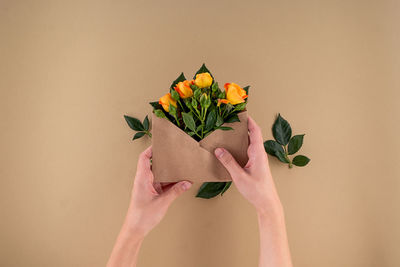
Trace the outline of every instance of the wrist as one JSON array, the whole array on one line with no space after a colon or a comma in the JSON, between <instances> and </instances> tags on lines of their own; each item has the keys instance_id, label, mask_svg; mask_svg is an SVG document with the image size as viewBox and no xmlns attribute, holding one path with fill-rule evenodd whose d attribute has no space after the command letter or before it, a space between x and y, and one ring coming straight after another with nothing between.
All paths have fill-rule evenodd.
<instances>
[{"instance_id":1,"label":"wrist","mask_svg":"<svg viewBox=\"0 0 400 267\"><path fill-rule=\"evenodd\" d=\"M126 239L129 239L137 243L141 243L144 239L146 235L147 234L145 230L141 228L138 224L133 223L128 219L126 219L124 223L121 231Z\"/></svg>"},{"instance_id":2,"label":"wrist","mask_svg":"<svg viewBox=\"0 0 400 267\"><path fill-rule=\"evenodd\" d=\"M146 227L143 227L143 223L142 223L139 215L138 212L131 212L133 211L129 212L128 213L123 224L123 230L127 236L129 236L139 241L142 241L145 237L147 235L148 231Z\"/></svg>"},{"instance_id":3,"label":"wrist","mask_svg":"<svg viewBox=\"0 0 400 267\"><path fill-rule=\"evenodd\" d=\"M271 199L263 201L263 202L256 206L257 215L259 219L265 219L270 218L268 219L275 218L280 218L284 216L284 213L283 208L278 197Z\"/></svg>"}]
</instances>

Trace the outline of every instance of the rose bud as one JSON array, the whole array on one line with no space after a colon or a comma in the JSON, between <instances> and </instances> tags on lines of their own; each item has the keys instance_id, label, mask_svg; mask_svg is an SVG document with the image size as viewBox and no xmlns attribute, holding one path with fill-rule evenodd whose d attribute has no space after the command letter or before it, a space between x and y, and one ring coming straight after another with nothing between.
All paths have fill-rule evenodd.
<instances>
[{"instance_id":1,"label":"rose bud","mask_svg":"<svg viewBox=\"0 0 400 267\"><path fill-rule=\"evenodd\" d=\"M246 93L247 92L238 85L234 83L226 83L224 86L226 94L226 100L229 101L230 104L235 105L241 103L243 103L248 96Z\"/></svg>"},{"instance_id":2,"label":"rose bud","mask_svg":"<svg viewBox=\"0 0 400 267\"><path fill-rule=\"evenodd\" d=\"M179 93L179 94L182 99L183 97L183 99L191 97L193 95L193 91L190 86L190 82L188 80L184 80L186 81L180 82L173 88Z\"/></svg>"},{"instance_id":3,"label":"rose bud","mask_svg":"<svg viewBox=\"0 0 400 267\"><path fill-rule=\"evenodd\" d=\"M177 107L176 100L173 99L171 95L171 93L167 93L167 94L160 98L159 100L159 104L161 104L163 108L166 112L169 112L169 106L170 104L176 107Z\"/></svg>"},{"instance_id":4,"label":"rose bud","mask_svg":"<svg viewBox=\"0 0 400 267\"><path fill-rule=\"evenodd\" d=\"M197 74L195 80L194 79L194 84L200 88L204 88L209 87L212 85L213 79L210 74L211 73L205 72L207 73L203 73Z\"/></svg>"}]
</instances>

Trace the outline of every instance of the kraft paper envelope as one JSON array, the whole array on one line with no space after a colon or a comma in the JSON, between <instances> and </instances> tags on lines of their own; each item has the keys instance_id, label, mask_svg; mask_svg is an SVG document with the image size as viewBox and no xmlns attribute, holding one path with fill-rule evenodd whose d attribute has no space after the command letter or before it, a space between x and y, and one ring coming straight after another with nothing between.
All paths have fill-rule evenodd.
<instances>
[{"instance_id":1,"label":"kraft paper envelope","mask_svg":"<svg viewBox=\"0 0 400 267\"><path fill-rule=\"evenodd\" d=\"M233 130L215 130L199 142L194 139L167 119L158 117L152 114L152 169L154 176L156 182L174 182L182 180L188 180L192 182L215 182L230 181L231 178L228 172L215 156L214 151L216 147L222 147L228 150L235 158L242 167L248 162L247 151L249 141L248 137L247 110L237 114L241 122L226 123L222 126L228 126L233 128Z\"/></svg>"}]
</instances>

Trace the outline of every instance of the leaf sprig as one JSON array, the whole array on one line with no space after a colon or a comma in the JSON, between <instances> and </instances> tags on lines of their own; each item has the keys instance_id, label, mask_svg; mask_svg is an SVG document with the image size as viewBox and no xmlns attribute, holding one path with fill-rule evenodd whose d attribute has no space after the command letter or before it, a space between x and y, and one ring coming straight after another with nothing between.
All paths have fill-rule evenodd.
<instances>
[{"instance_id":1,"label":"leaf sprig","mask_svg":"<svg viewBox=\"0 0 400 267\"><path fill-rule=\"evenodd\" d=\"M142 123L139 119L125 115L124 116L124 117L127 123L132 130L137 131L132 140L135 140L147 135L150 137L152 137L150 130L150 125L149 120L147 114Z\"/></svg>"},{"instance_id":2,"label":"leaf sprig","mask_svg":"<svg viewBox=\"0 0 400 267\"><path fill-rule=\"evenodd\" d=\"M292 136L292 130L290 125L279 113L272 127L272 132L275 140L268 140L264 142L264 147L266 152L271 155L276 157L282 162L288 164L289 168L293 168L293 165L301 167L306 166L310 162L309 158L303 155L298 155L291 159L290 160L289 155L292 155L298 152L302 146L305 134L296 135Z\"/></svg>"}]
</instances>

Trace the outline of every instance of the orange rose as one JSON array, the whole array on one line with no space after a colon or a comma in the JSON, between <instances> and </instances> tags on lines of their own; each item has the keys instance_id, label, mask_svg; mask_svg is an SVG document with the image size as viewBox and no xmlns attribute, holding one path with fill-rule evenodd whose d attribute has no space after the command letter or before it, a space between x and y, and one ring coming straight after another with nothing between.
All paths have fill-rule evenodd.
<instances>
[{"instance_id":1,"label":"orange rose","mask_svg":"<svg viewBox=\"0 0 400 267\"><path fill-rule=\"evenodd\" d=\"M190 82L188 80L184 80L186 81L180 82L173 88L179 93L180 97L184 99L192 96L193 94L193 92L190 86Z\"/></svg>"},{"instance_id":2,"label":"orange rose","mask_svg":"<svg viewBox=\"0 0 400 267\"><path fill-rule=\"evenodd\" d=\"M177 107L176 100L173 99L170 92L159 99L159 104L161 104L163 108L166 112L169 112L169 106L170 104L176 107Z\"/></svg>"},{"instance_id":3,"label":"orange rose","mask_svg":"<svg viewBox=\"0 0 400 267\"><path fill-rule=\"evenodd\" d=\"M230 104L234 105L245 102L245 99L249 96L245 93L247 92L238 85L234 83L226 83L224 86L226 94L226 99Z\"/></svg>"},{"instance_id":4,"label":"orange rose","mask_svg":"<svg viewBox=\"0 0 400 267\"><path fill-rule=\"evenodd\" d=\"M194 84L200 88L204 88L209 87L212 85L213 79L210 74L211 73L205 72L207 73L201 73L197 74L195 80L194 79Z\"/></svg>"}]
</instances>

